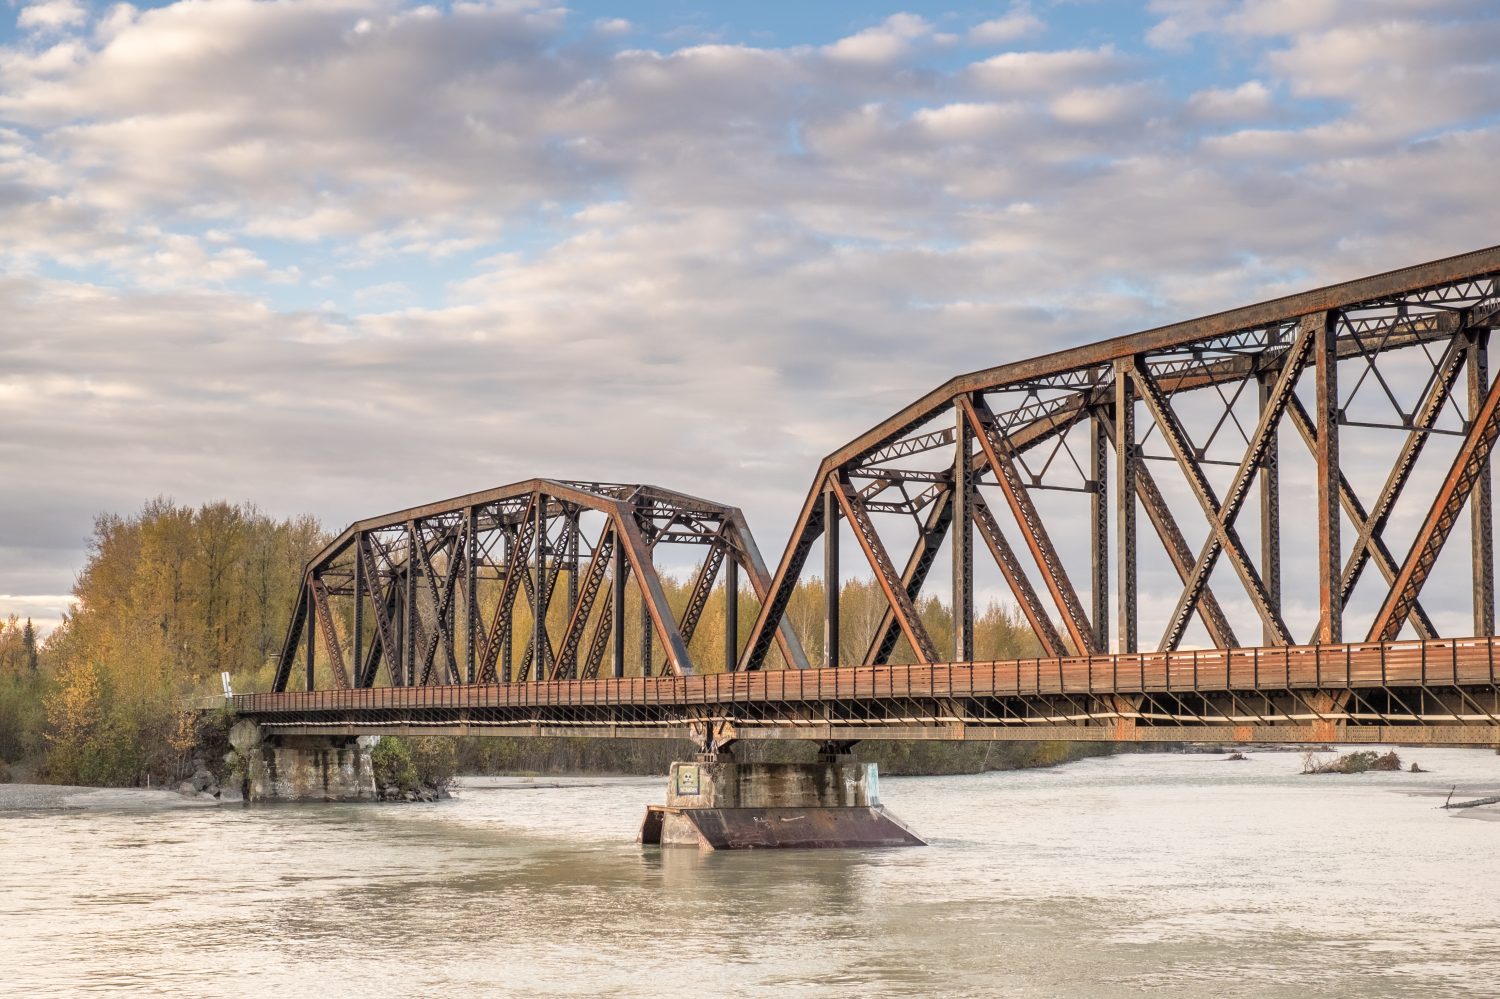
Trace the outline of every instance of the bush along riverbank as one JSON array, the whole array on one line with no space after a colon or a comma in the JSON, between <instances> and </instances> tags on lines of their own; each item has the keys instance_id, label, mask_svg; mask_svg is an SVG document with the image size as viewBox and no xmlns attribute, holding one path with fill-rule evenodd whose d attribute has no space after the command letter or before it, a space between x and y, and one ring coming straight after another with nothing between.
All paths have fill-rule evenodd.
<instances>
[{"instance_id":1,"label":"bush along riverbank","mask_svg":"<svg viewBox=\"0 0 1500 999\"><path fill-rule=\"evenodd\" d=\"M371 752L371 763L378 796L383 801L434 801L449 798L456 772L457 756L453 738L413 738L383 737Z\"/></svg>"}]
</instances>

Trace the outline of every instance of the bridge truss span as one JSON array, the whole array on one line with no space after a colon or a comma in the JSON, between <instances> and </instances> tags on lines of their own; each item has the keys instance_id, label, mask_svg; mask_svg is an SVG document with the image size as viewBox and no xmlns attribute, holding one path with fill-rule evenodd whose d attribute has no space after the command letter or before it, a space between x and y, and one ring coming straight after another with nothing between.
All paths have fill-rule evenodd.
<instances>
[{"instance_id":1,"label":"bridge truss span","mask_svg":"<svg viewBox=\"0 0 1500 999\"><path fill-rule=\"evenodd\" d=\"M739 509L652 486L537 479L355 523L310 562L270 693L235 697L236 708L271 729L292 733L479 732L697 738L707 746L738 738L893 738L1499 742L1491 462L1500 427L1500 380L1490 377L1489 337L1500 316L1500 246L957 376L828 456L818 469L775 573L767 572ZM811 668L787 612L822 558L821 668ZM975 604L990 593L1015 606L1020 646L984 647ZM669 600L654 558L667 545L701 552L685 596ZM881 602L869 620L845 621L840 596L851 576L872 580ZM709 654L694 634L717 606L723 642ZM739 576L750 582L749 630L741 641Z\"/></svg>"},{"instance_id":2,"label":"bridge truss span","mask_svg":"<svg viewBox=\"0 0 1500 999\"><path fill-rule=\"evenodd\" d=\"M362 521L352 525L309 562L275 677L274 690L404 688L615 677L689 674L693 669L688 648L718 586L727 661L738 653L738 580L743 572L756 598L765 596L767 570L739 509L652 486L535 479ZM655 564L657 552L671 546L689 546L701 552L684 607L671 607ZM777 639L788 662L806 662L793 632L783 625Z\"/></svg>"}]
</instances>

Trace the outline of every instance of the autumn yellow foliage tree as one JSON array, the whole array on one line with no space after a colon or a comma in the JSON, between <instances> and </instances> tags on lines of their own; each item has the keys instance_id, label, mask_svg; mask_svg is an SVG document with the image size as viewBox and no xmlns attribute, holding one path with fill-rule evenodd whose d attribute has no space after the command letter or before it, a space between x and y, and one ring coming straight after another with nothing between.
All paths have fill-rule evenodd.
<instances>
[{"instance_id":1,"label":"autumn yellow foliage tree","mask_svg":"<svg viewBox=\"0 0 1500 999\"><path fill-rule=\"evenodd\" d=\"M217 688L219 672L229 672L245 687L271 672L305 562L327 539L311 517L277 521L251 506L217 502L194 508L157 498L132 517L97 517L87 562L73 590L79 605L47 640L43 659L53 689L45 696L48 775L54 780L95 784L136 784L152 773L163 778L181 767L188 742L182 700Z\"/></svg>"}]
</instances>

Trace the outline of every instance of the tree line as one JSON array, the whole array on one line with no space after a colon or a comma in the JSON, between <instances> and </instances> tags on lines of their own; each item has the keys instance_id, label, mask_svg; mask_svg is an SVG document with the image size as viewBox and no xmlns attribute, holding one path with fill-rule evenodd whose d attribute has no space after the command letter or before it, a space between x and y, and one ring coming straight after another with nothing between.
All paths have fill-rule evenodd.
<instances>
[{"instance_id":1,"label":"tree line","mask_svg":"<svg viewBox=\"0 0 1500 999\"><path fill-rule=\"evenodd\" d=\"M95 520L84 566L74 584L75 607L41 644L32 625L13 618L0 626L0 764L22 762L28 776L63 783L130 785L172 778L187 764L196 737L185 707L220 688L219 673L228 672L237 691L268 690L306 563L330 538L313 517L275 519L250 504L209 503L195 508L156 498L130 516L102 515ZM519 740L489 739L464 744L459 762L478 769L608 769L611 758L631 770L659 769L661 751L681 752L680 747L586 746L558 739L527 748ZM886 610L885 596L872 580L852 580L841 591L841 665L859 664ZM975 656L982 660L1032 656L1039 650L1023 617L1007 604L991 603L975 616ZM812 577L796 588L787 617L814 665L823 659L823 580ZM724 669L726 590L721 584L712 594L689 648L696 667L706 673ZM916 604L938 648L951 647L954 621L947 603L928 595ZM638 676L642 668L640 601L633 588L627 611L627 672ZM940 755L961 753L958 747L890 751L916 768L942 769ZM663 572L663 587L678 616L690 597L691 579ZM746 640L758 606L743 586L738 609L741 642ZM522 600L512 637L515 662L520 663L530 630ZM557 600L548 623L555 640L566 624ZM904 637L890 660L913 661ZM659 670L665 654L653 647L653 672ZM774 650L767 666L782 665ZM984 750L986 761L1001 750Z\"/></svg>"},{"instance_id":2,"label":"tree line","mask_svg":"<svg viewBox=\"0 0 1500 999\"><path fill-rule=\"evenodd\" d=\"M307 559L327 542L326 534L311 516L278 521L249 504L209 503L196 508L157 498L131 516L103 515L95 519L86 560L72 591L77 604L39 648L35 671L17 668L0 656L0 761L30 760L38 777L62 783L130 785L173 776L191 750L195 735L183 707L188 700L218 688L218 674L225 670L250 685L267 683Z\"/></svg>"}]
</instances>

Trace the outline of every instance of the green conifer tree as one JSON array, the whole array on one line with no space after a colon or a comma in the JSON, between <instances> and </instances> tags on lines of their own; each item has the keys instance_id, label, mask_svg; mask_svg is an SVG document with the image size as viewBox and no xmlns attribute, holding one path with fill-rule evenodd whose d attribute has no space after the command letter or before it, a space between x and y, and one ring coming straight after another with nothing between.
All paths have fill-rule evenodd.
<instances>
[{"instance_id":1,"label":"green conifer tree","mask_svg":"<svg viewBox=\"0 0 1500 999\"><path fill-rule=\"evenodd\" d=\"M32 620L28 616L22 633L23 661L29 672L33 675L38 671L38 659L36 635Z\"/></svg>"}]
</instances>

